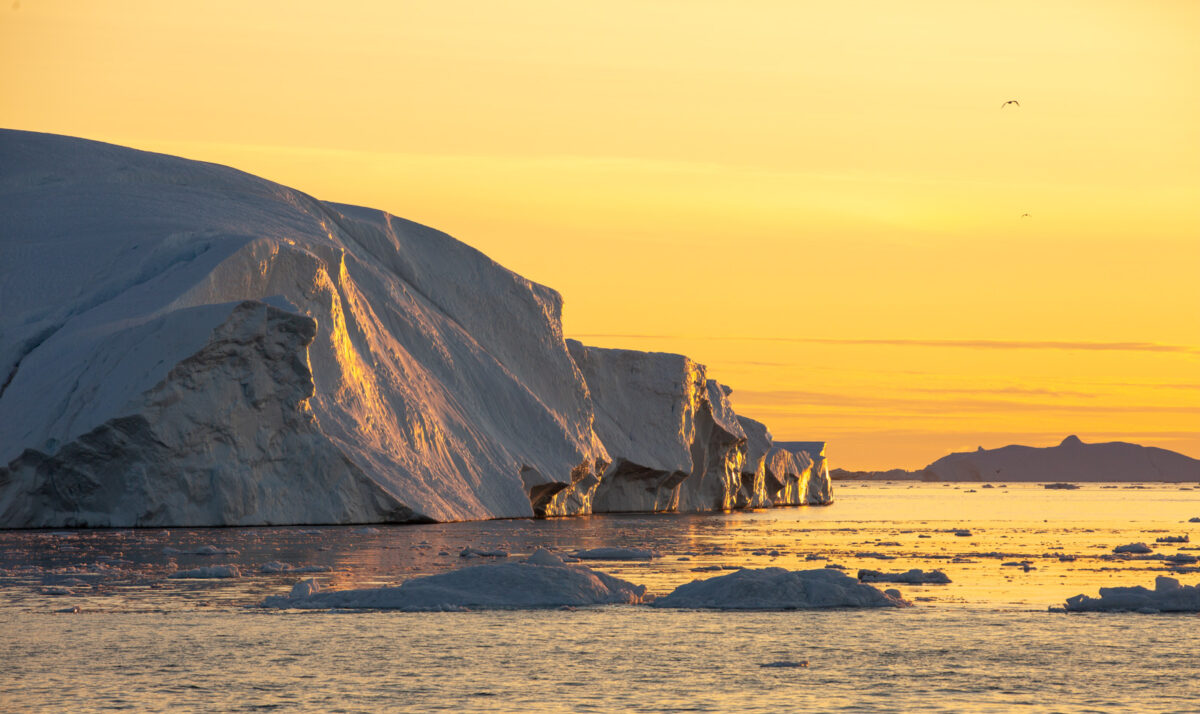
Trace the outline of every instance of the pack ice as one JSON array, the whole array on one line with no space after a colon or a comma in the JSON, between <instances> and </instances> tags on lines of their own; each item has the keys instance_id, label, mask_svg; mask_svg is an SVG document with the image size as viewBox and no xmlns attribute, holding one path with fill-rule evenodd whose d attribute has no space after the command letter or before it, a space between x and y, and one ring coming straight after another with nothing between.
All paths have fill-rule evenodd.
<instances>
[{"instance_id":1,"label":"pack ice","mask_svg":"<svg viewBox=\"0 0 1200 714\"><path fill-rule=\"evenodd\" d=\"M773 443L765 426L734 413L728 388L709 378L704 367L680 355L601 349L563 340L559 293L517 275L441 232L371 209L330 203L226 167L61 136L0 130L0 465L0 527L185 526L447 521L614 511L699 511L830 502L829 477L820 442Z\"/></svg>"}]
</instances>

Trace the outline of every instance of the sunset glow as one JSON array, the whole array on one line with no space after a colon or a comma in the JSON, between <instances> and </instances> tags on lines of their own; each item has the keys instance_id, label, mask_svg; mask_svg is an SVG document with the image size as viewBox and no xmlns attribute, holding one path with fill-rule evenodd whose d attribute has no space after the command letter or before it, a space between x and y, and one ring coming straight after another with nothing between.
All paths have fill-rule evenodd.
<instances>
[{"instance_id":1,"label":"sunset glow","mask_svg":"<svg viewBox=\"0 0 1200 714\"><path fill-rule=\"evenodd\" d=\"M765 422L778 439L826 439L833 466L867 469L923 466L949 451L1022 443L1046 447L1073 433L1088 441L1126 440L1200 455L1200 4L1193 2L1038 1L889 3L703 2L68 2L20 0L0 11L0 126L90 138L234 166L327 200L377 207L448 232L509 268L564 294L566 334L592 345L684 353L731 387L738 412Z\"/></svg>"}]
</instances>

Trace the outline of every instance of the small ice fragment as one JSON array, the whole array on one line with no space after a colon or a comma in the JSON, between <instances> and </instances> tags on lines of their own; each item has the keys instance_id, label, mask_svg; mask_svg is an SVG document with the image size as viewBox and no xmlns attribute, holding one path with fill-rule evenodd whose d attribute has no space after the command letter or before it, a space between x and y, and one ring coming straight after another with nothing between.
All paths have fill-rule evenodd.
<instances>
[{"instance_id":1,"label":"small ice fragment","mask_svg":"<svg viewBox=\"0 0 1200 714\"><path fill-rule=\"evenodd\" d=\"M1112 553L1119 554L1123 553L1136 554L1145 554L1150 553L1152 549L1144 543L1139 542L1137 543L1132 543L1115 547Z\"/></svg>"},{"instance_id":2,"label":"small ice fragment","mask_svg":"<svg viewBox=\"0 0 1200 714\"><path fill-rule=\"evenodd\" d=\"M509 553L502 550L480 550L468 546L461 551L459 556L465 558L491 557L496 558L507 558Z\"/></svg>"},{"instance_id":3,"label":"small ice fragment","mask_svg":"<svg viewBox=\"0 0 1200 714\"><path fill-rule=\"evenodd\" d=\"M562 558L547 550L539 548L532 553L525 561L527 563L541 566L560 567L564 565Z\"/></svg>"},{"instance_id":4,"label":"small ice fragment","mask_svg":"<svg viewBox=\"0 0 1200 714\"><path fill-rule=\"evenodd\" d=\"M236 565L216 565L214 566L208 566L187 570L177 571L168 575L168 578L175 579L198 579L221 578L237 578L241 576L240 572Z\"/></svg>"},{"instance_id":5,"label":"small ice fragment","mask_svg":"<svg viewBox=\"0 0 1200 714\"><path fill-rule=\"evenodd\" d=\"M577 551L574 555L578 558L588 560L648 560L654 558L655 554L651 550L632 548L602 547Z\"/></svg>"}]
</instances>

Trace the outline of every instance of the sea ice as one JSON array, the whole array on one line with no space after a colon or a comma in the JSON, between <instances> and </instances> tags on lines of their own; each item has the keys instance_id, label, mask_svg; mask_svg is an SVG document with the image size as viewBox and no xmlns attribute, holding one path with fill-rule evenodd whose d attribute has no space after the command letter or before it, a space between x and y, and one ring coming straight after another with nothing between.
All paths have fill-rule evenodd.
<instances>
[{"instance_id":1,"label":"sea ice","mask_svg":"<svg viewBox=\"0 0 1200 714\"><path fill-rule=\"evenodd\" d=\"M1137 543L1132 543L1115 547L1112 552L1115 554L1147 554L1152 552L1152 549L1144 543L1139 542Z\"/></svg>"},{"instance_id":2,"label":"sea ice","mask_svg":"<svg viewBox=\"0 0 1200 714\"><path fill-rule=\"evenodd\" d=\"M947 584L951 582L950 578L943 572L938 570L924 571L920 569L911 569L905 572L894 573L863 569L858 571L858 579L863 582L873 583L880 582L916 584Z\"/></svg>"},{"instance_id":3,"label":"sea ice","mask_svg":"<svg viewBox=\"0 0 1200 714\"><path fill-rule=\"evenodd\" d=\"M215 565L186 570L177 571L168 575L167 578L178 579L238 578L242 575L236 565Z\"/></svg>"},{"instance_id":4,"label":"sea ice","mask_svg":"<svg viewBox=\"0 0 1200 714\"><path fill-rule=\"evenodd\" d=\"M1067 599L1065 607L1066 611L1124 611L1147 612L1200 612L1200 585L1191 586L1181 585L1177 579L1158 575L1155 581L1155 590L1150 590L1141 586L1125 587L1099 588L1099 599L1082 594Z\"/></svg>"},{"instance_id":5,"label":"sea ice","mask_svg":"<svg viewBox=\"0 0 1200 714\"><path fill-rule=\"evenodd\" d=\"M320 565L294 566L280 561L271 561L260 565L259 572L267 574L290 573L309 573L328 572L332 569L328 566Z\"/></svg>"},{"instance_id":6,"label":"sea ice","mask_svg":"<svg viewBox=\"0 0 1200 714\"><path fill-rule=\"evenodd\" d=\"M742 569L729 574L691 582L680 586L671 593L652 602L653 607L746 610L780 610L805 608L860 607L897 607L911 604L897 595L891 595L837 571L828 569L792 571L781 568Z\"/></svg>"},{"instance_id":7,"label":"sea ice","mask_svg":"<svg viewBox=\"0 0 1200 714\"><path fill-rule=\"evenodd\" d=\"M413 578L396 587L331 591L321 590L316 580L299 582L288 596L270 596L260 603L261 607L312 609L393 609L409 611L447 611L471 609L525 609L608 604L640 604L646 597L645 587L589 569L585 566L564 564L558 556L540 549L523 561L507 561L472 566L431 576Z\"/></svg>"},{"instance_id":8,"label":"sea ice","mask_svg":"<svg viewBox=\"0 0 1200 714\"><path fill-rule=\"evenodd\" d=\"M652 550L633 548L607 547L602 547L576 551L574 557L584 560L648 560L655 558L655 554Z\"/></svg>"},{"instance_id":9,"label":"sea ice","mask_svg":"<svg viewBox=\"0 0 1200 714\"><path fill-rule=\"evenodd\" d=\"M1183 535L1175 536L1168 536L1156 538L1156 543L1185 543L1189 542L1189 536L1186 534Z\"/></svg>"}]
</instances>

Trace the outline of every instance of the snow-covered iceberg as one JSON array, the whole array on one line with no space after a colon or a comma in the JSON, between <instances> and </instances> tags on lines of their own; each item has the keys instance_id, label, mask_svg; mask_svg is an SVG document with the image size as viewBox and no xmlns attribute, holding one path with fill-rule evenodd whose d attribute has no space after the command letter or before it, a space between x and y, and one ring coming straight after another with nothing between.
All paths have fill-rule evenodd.
<instances>
[{"instance_id":1,"label":"snow-covered iceberg","mask_svg":"<svg viewBox=\"0 0 1200 714\"><path fill-rule=\"evenodd\" d=\"M1141 586L1125 587L1100 588L1098 599L1082 594L1066 599L1065 610L1074 612L1095 611L1174 612L1200 612L1200 584L1191 586L1181 584L1177 579L1158 575L1155 581L1155 587L1153 591Z\"/></svg>"},{"instance_id":2,"label":"snow-covered iceberg","mask_svg":"<svg viewBox=\"0 0 1200 714\"><path fill-rule=\"evenodd\" d=\"M780 568L738 570L726 575L691 582L680 586L668 595L658 598L651 604L655 607L674 608L749 610L777 610L811 608L897 607L910 605L895 591L882 591L835 570L827 569L792 571Z\"/></svg>"},{"instance_id":3,"label":"snow-covered iceberg","mask_svg":"<svg viewBox=\"0 0 1200 714\"><path fill-rule=\"evenodd\" d=\"M935 461L924 469L924 479L944 481L1094 482L1101 481L1162 481L1171 482L1200 481L1200 461L1172 451L1123 442L1086 443L1075 436L1068 436L1057 446L1041 448L1018 445L1011 445L991 450L980 447L976 451L953 453Z\"/></svg>"},{"instance_id":4,"label":"snow-covered iceberg","mask_svg":"<svg viewBox=\"0 0 1200 714\"><path fill-rule=\"evenodd\" d=\"M582 566L565 564L558 556L540 549L522 562L502 562L473 566L425 577L413 578L396 587L327 591L321 589L315 580L300 581L288 596L270 596L260 603L261 607L309 609L393 609L408 611L439 611L473 609L524 609L611 604L640 604L646 596L646 588Z\"/></svg>"},{"instance_id":5,"label":"snow-covered iceberg","mask_svg":"<svg viewBox=\"0 0 1200 714\"><path fill-rule=\"evenodd\" d=\"M0 143L0 527L264 524L458 520L532 515L572 485L594 481L609 459L594 433L589 393L562 340L560 295L505 269L477 251L435 230L370 209L328 203L230 168L61 136L3 130Z\"/></svg>"}]
</instances>

